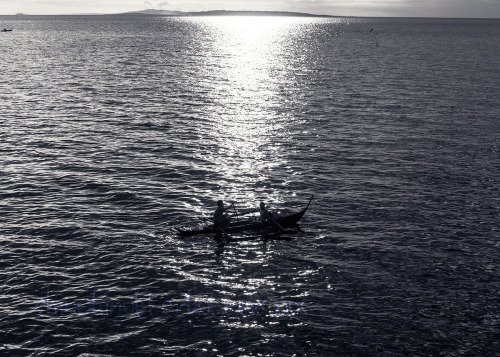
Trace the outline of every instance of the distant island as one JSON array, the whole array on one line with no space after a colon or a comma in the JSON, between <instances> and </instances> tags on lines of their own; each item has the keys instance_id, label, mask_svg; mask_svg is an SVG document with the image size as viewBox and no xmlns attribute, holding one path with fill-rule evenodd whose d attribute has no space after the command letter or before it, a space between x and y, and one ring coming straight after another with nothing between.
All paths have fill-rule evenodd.
<instances>
[{"instance_id":1,"label":"distant island","mask_svg":"<svg viewBox=\"0 0 500 357\"><path fill-rule=\"evenodd\" d=\"M163 10L147 9L140 11L135 11L117 14L114 15L146 15L169 16L278 16L301 17L333 17L328 15L317 15L313 14L296 12L274 11L239 11L217 10L208 11L192 12L175 11L167 10Z\"/></svg>"},{"instance_id":2,"label":"distant island","mask_svg":"<svg viewBox=\"0 0 500 357\"><path fill-rule=\"evenodd\" d=\"M132 11L121 13L78 13L66 14L66 16L78 15L79 16L85 16L89 15L93 16L97 15L106 16L173 16L177 17L202 16L252 16L287 17L336 17L338 16L313 14L307 13L280 11L255 11L247 10L249 11L229 10L216 10L192 12L152 9L144 9L146 10ZM13 16L29 16L29 14L21 13L17 13Z\"/></svg>"}]
</instances>

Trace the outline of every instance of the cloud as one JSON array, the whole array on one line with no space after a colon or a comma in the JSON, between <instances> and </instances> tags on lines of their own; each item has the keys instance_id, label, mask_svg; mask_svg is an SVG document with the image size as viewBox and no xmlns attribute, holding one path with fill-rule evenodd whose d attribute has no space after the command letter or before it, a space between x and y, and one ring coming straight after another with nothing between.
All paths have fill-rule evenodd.
<instances>
[{"instance_id":1,"label":"cloud","mask_svg":"<svg viewBox=\"0 0 500 357\"><path fill-rule=\"evenodd\" d=\"M168 8L172 6L171 5L170 3L166 1L161 1L163 2L158 3L159 8L162 9Z\"/></svg>"}]
</instances>

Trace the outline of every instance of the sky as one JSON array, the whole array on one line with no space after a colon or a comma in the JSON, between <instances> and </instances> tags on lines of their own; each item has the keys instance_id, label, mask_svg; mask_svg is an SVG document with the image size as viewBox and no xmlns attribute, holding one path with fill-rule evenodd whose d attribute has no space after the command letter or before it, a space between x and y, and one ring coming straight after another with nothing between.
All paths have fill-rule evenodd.
<instances>
[{"instance_id":1,"label":"sky","mask_svg":"<svg viewBox=\"0 0 500 357\"><path fill-rule=\"evenodd\" d=\"M32 15L98 13L117 13L149 9L156 9L190 11L223 10L248 10L305 12L315 14L347 16L389 16L418 17L447 17L470 18L500 18L500 0L0 0L0 15L12 15L18 13L23 13Z\"/></svg>"}]
</instances>

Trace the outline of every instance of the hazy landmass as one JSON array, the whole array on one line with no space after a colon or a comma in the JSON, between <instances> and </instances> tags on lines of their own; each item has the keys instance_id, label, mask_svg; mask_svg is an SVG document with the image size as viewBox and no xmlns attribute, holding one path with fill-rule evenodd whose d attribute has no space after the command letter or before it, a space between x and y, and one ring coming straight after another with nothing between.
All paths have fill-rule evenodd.
<instances>
[{"instance_id":1,"label":"hazy landmass","mask_svg":"<svg viewBox=\"0 0 500 357\"><path fill-rule=\"evenodd\" d=\"M120 16L118 15L135 16L133 15L142 16L146 15L153 16L260 16L305 17L333 17L328 15L321 15L297 12L275 11L239 11L217 10L193 12L188 12L167 10L145 9L146 10L133 11L122 13L109 14L99 13L73 13L67 15L113 15ZM28 14L22 13L16 13L15 16L28 16Z\"/></svg>"},{"instance_id":2,"label":"hazy landmass","mask_svg":"<svg viewBox=\"0 0 500 357\"><path fill-rule=\"evenodd\" d=\"M280 16L303 17L332 17L327 15L318 15L306 13L295 12L273 11L237 11L215 10L210 11L190 12L163 10L148 9L144 10L123 13L118 15L151 15L174 16Z\"/></svg>"}]
</instances>

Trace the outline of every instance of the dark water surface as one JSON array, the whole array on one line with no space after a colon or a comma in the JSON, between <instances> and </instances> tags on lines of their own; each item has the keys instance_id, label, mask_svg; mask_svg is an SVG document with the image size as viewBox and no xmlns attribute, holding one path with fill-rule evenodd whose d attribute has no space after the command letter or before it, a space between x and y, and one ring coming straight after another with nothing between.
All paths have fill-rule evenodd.
<instances>
[{"instance_id":1,"label":"dark water surface","mask_svg":"<svg viewBox=\"0 0 500 357\"><path fill-rule=\"evenodd\" d=\"M206 356L405 356L492 356L500 350L500 253L499 238L500 198L500 87L499 52L500 24L499 20L244 18L193 18L78 16L70 17L0 17L12 32L0 34L0 135L0 355L122 356L127 355ZM216 199L235 200L238 208L254 207L263 199L273 209L300 210L314 192L315 197L297 233L283 236L292 240L256 240L232 243L220 250L210 236L198 236L180 240L172 227L196 225L212 213Z\"/></svg>"}]
</instances>

